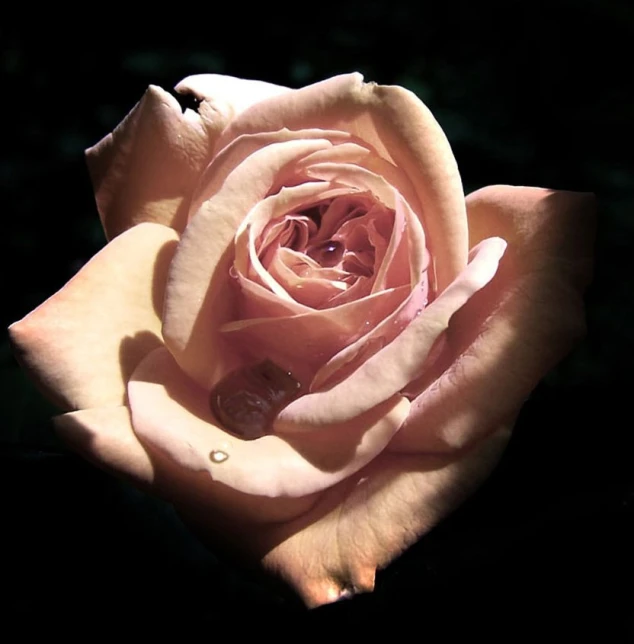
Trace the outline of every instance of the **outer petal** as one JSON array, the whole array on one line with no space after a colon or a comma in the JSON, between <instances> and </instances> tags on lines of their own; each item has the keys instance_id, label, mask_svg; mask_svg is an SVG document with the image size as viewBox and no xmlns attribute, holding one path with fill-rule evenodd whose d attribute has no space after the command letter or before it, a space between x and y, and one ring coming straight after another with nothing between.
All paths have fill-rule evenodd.
<instances>
[{"instance_id":1,"label":"outer petal","mask_svg":"<svg viewBox=\"0 0 634 644\"><path fill-rule=\"evenodd\" d=\"M446 137L430 112L412 92L396 86L383 87L373 83L363 84L361 74L349 74L332 78L284 95L265 100L245 111L229 125L218 141L217 150L242 134L275 131L286 127L292 130L307 128L337 129L349 132L368 142L383 156L405 172L411 181L422 205L423 226L429 241L431 254L436 260L437 289L443 290L466 265L468 235L461 183L456 163Z\"/></svg>"},{"instance_id":2,"label":"outer petal","mask_svg":"<svg viewBox=\"0 0 634 644\"><path fill-rule=\"evenodd\" d=\"M582 293L590 278L594 222L594 201L591 195L504 186L491 186L468 196L467 203L472 243L476 243L485 235L494 234L504 236L510 243L495 278L454 316L442 343L438 345L436 361L416 384L422 392L414 402L407 422L390 447L401 451L434 451L461 448L479 438L504 417L517 411L538 382L570 349L585 332Z\"/></svg>"},{"instance_id":3,"label":"outer petal","mask_svg":"<svg viewBox=\"0 0 634 644\"><path fill-rule=\"evenodd\" d=\"M264 566L284 579L294 587L310 608L373 590L376 570L384 567L452 511L484 481L497 462L510 436L509 423L494 429L492 435L469 451L458 455L402 455L382 454L363 470L325 492L314 507L293 521L269 526L257 531L249 530L249 524L234 523L223 526L222 536L231 547L254 557L263 557ZM189 502L178 509L206 540L217 543L218 527L215 519L203 511L199 504Z\"/></svg>"},{"instance_id":4,"label":"outer petal","mask_svg":"<svg viewBox=\"0 0 634 644\"><path fill-rule=\"evenodd\" d=\"M450 319L473 295L493 278L506 245L500 238L485 239L474 249L472 261L458 278L390 343L383 349L375 354L342 382L325 391L308 394L299 398L282 410L278 417L276 426L279 431L294 431L323 424L346 421L389 398L403 389L418 375L436 339L446 329Z\"/></svg>"},{"instance_id":5,"label":"outer petal","mask_svg":"<svg viewBox=\"0 0 634 644\"><path fill-rule=\"evenodd\" d=\"M180 467L171 459L139 441L132 427L129 408L121 406L89 409L68 413L54 418L54 424L58 434L69 447L104 470L130 481L148 492L157 494L178 505L185 500L199 504L199 510L208 516L212 513L216 524L223 518L231 517L235 520L263 523L284 521L302 514L315 503L316 497L311 495L295 499L275 499L239 493L202 475Z\"/></svg>"},{"instance_id":6,"label":"outer petal","mask_svg":"<svg viewBox=\"0 0 634 644\"><path fill-rule=\"evenodd\" d=\"M201 100L211 103L218 112L224 115L228 122L240 113L256 103L271 97L291 92L289 88L257 80L247 80L230 76L214 74L200 74L187 77L178 83L175 88L178 93L185 94L190 93Z\"/></svg>"},{"instance_id":7,"label":"outer petal","mask_svg":"<svg viewBox=\"0 0 634 644\"><path fill-rule=\"evenodd\" d=\"M49 397L64 409L78 409L108 405L120 405L124 401L126 381L142 358L162 343L160 319L168 267L176 248L178 236L171 228L147 222L127 231L100 251L57 293L20 321L9 327L18 358Z\"/></svg>"},{"instance_id":8,"label":"outer petal","mask_svg":"<svg viewBox=\"0 0 634 644\"><path fill-rule=\"evenodd\" d=\"M159 87L150 86L141 100L118 127L93 147L87 150L87 161L95 190L97 203L103 225L108 239L143 221L158 222L182 231L186 225L189 200L202 171L210 160L214 143L220 133L235 115L260 100L288 91L284 88L256 81L246 81L230 77L205 75L188 77L177 86L177 92L193 94L202 101L196 112L188 109L183 113L177 100Z\"/></svg>"},{"instance_id":9,"label":"outer petal","mask_svg":"<svg viewBox=\"0 0 634 644\"><path fill-rule=\"evenodd\" d=\"M328 488L356 472L384 449L409 412L409 402L400 396L393 397L349 423L325 427L319 435L303 435L289 439L270 434L256 440L246 441L233 436L221 429L211 413L208 392L199 387L180 370L167 350L158 349L146 358L132 376L128 389L134 429L141 441L165 453L181 467L194 472L204 472L213 479L240 492L268 497L300 497ZM226 455L224 461L213 460L216 453Z\"/></svg>"}]
</instances>

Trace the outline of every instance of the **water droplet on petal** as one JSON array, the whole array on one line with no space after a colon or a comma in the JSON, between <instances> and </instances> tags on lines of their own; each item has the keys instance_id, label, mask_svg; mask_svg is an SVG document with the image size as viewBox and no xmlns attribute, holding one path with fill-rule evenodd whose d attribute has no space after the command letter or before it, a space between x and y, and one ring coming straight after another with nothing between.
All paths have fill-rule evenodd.
<instances>
[{"instance_id":1,"label":"water droplet on petal","mask_svg":"<svg viewBox=\"0 0 634 644\"><path fill-rule=\"evenodd\" d=\"M417 309L415 313L415 317L417 317L422 313L423 309L422 308L418 308L420 309Z\"/></svg>"},{"instance_id":2,"label":"water droplet on petal","mask_svg":"<svg viewBox=\"0 0 634 644\"><path fill-rule=\"evenodd\" d=\"M344 246L341 242L334 240L329 240L307 249L307 254L316 261L323 267L332 267L337 265L341 259L345 250Z\"/></svg>"},{"instance_id":3,"label":"water droplet on petal","mask_svg":"<svg viewBox=\"0 0 634 644\"><path fill-rule=\"evenodd\" d=\"M229 269L229 273L230 277L234 279L238 279L239 276L237 271L233 263Z\"/></svg>"},{"instance_id":4,"label":"water droplet on petal","mask_svg":"<svg viewBox=\"0 0 634 644\"><path fill-rule=\"evenodd\" d=\"M269 433L272 423L279 411L298 395L302 385L289 373L268 359L260 363L239 369L230 373L212 389L210 402L212 411L225 429L241 438L248 440L259 438Z\"/></svg>"},{"instance_id":5,"label":"water droplet on petal","mask_svg":"<svg viewBox=\"0 0 634 644\"><path fill-rule=\"evenodd\" d=\"M229 456L226 452L219 450L212 450L209 456L211 461L215 463L221 463L227 460Z\"/></svg>"}]
</instances>

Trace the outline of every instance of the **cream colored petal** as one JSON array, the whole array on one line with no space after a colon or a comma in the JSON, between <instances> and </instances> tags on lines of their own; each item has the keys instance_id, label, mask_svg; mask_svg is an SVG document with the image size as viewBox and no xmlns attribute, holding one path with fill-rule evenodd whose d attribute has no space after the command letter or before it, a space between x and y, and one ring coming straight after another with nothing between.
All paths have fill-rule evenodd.
<instances>
[{"instance_id":1,"label":"cream colored petal","mask_svg":"<svg viewBox=\"0 0 634 644\"><path fill-rule=\"evenodd\" d=\"M216 110L212 104L203 101L196 113L188 109L184 114L176 99L159 87L150 86L141 100L115 130L86 151L87 161L95 192L97 205L108 240L141 222L158 222L182 232L186 224L189 200L201 173L209 161L213 142L227 123L227 116Z\"/></svg>"},{"instance_id":2,"label":"cream colored petal","mask_svg":"<svg viewBox=\"0 0 634 644\"><path fill-rule=\"evenodd\" d=\"M476 243L487 234L503 235L508 242L508 248L495 278L453 317L442 343L437 348L435 361L416 385L422 392L414 401L410 417L391 445L392 449L410 452L455 450L476 441L502 418L517 412L540 379L565 355L585 332L582 292L590 277L594 223L594 201L590 195L506 186L491 186L470 195L467 200L472 243Z\"/></svg>"},{"instance_id":3,"label":"cream colored petal","mask_svg":"<svg viewBox=\"0 0 634 644\"><path fill-rule=\"evenodd\" d=\"M196 111L189 109L183 111L175 97L156 86L150 86L141 100L116 129L87 151L87 160L95 191L97 204L105 232L108 239L141 222L150 221L170 226L181 232L186 225L190 199L202 172L212 158L214 144L220 133L235 116L258 101L290 91L285 88L258 81L250 81L217 75L202 75L185 78L176 88L179 93L192 94L201 101Z\"/></svg>"},{"instance_id":4,"label":"cream colored petal","mask_svg":"<svg viewBox=\"0 0 634 644\"><path fill-rule=\"evenodd\" d=\"M10 326L10 335L18 358L45 393L61 407L68 410L123 404L127 379L143 357L162 344L160 319L168 267L176 249L178 234L172 229L155 223L144 223L125 232L105 247L94 257L57 293L20 321Z\"/></svg>"},{"instance_id":5,"label":"cream colored petal","mask_svg":"<svg viewBox=\"0 0 634 644\"><path fill-rule=\"evenodd\" d=\"M243 440L223 430L212 415L210 408L210 395L182 372L167 350L158 349L146 358L132 376L128 389L134 430L142 442L163 452L180 467L193 472L203 472L214 480L240 492L268 497L302 497L330 487L359 470L384 449L408 413L410 403L397 395L350 422L324 427L321 433L285 438L272 434L253 440Z\"/></svg>"},{"instance_id":6,"label":"cream colored petal","mask_svg":"<svg viewBox=\"0 0 634 644\"><path fill-rule=\"evenodd\" d=\"M290 129L315 128L346 131L367 142L382 156L405 172L412 184L422 207L422 221L436 265L435 270L438 291L446 288L466 265L468 246L468 234L462 186L454 156L442 130L428 109L411 91L395 86L380 86L373 83L364 84L361 74L349 74L332 78L278 97L267 99L246 110L229 125L218 141L218 149L244 134Z\"/></svg>"},{"instance_id":7,"label":"cream colored petal","mask_svg":"<svg viewBox=\"0 0 634 644\"><path fill-rule=\"evenodd\" d=\"M207 101L213 104L216 110L226 116L229 121L243 111L258 102L271 97L285 94L291 91L289 88L261 81L243 79L230 76L215 74L200 74L186 77L175 86L176 91L183 94L192 94L201 100Z\"/></svg>"},{"instance_id":8,"label":"cream colored petal","mask_svg":"<svg viewBox=\"0 0 634 644\"><path fill-rule=\"evenodd\" d=\"M490 436L469 451L448 455L396 455L383 453L362 470L324 493L310 510L289 521L253 530L247 522L236 521L218 526L217 519L209 514L201 503L179 508L186 521L206 543L216 544L219 538L251 560L261 560L265 568L291 585L310 608L373 590L376 571L384 568L455 509L480 486L497 463L510 435L511 420L492 430Z\"/></svg>"}]
</instances>

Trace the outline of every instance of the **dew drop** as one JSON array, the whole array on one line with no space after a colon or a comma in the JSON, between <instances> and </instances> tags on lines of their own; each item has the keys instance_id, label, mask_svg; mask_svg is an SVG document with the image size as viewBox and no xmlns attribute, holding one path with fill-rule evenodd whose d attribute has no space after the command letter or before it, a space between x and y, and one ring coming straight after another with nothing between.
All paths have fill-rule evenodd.
<instances>
[{"instance_id":1,"label":"dew drop","mask_svg":"<svg viewBox=\"0 0 634 644\"><path fill-rule=\"evenodd\" d=\"M339 263L343 254L345 249L343 244L341 242L334 240L329 240L308 249L307 254L316 261L323 267L332 267Z\"/></svg>"},{"instance_id":2,"label":"dew drop","mask_svg":"<svg viewBox=\"0 0 634 644\"><path fill-rule=\"evenodd\" d=\"M229 456L226 452L219 450L212 450L209 456L211 461L215 463L221 463L227 460Z\"/></svg>"},{"instance_id":3,"label":"dew drop","mask_svg":"<svg viewBox=\"0 0 634 644\"><path fill-rule=\"evenodd\" d=\"M422 313L423 309L422 308L418 308L420 309L417 309L415 313L415 317L417 317Z\"/></svg>"},{"instance_id":4,"label":"dew drop","mask_svg":"<svg viewBox=\"0 0 634 644\"><path fill-rule=\"evenodd\" d=\"M278 412L298 395L301 385L292 375L270 360L236 370L230 373L215 386L211 393L210 402L212 411L226 430L241 438L248 440L256 439L270 433L272 423Z\"/></svg>"},{"instance_id":5,"label":"dew drop","mask_svg":"<svg viewBox=\"0 0 634 644\"><path fill-rule=\"evenodd\" d=\"M230 277L234 279L238 279L238 273L233 263L229 269L229 273Z\"/></svg>"}]
</instances>

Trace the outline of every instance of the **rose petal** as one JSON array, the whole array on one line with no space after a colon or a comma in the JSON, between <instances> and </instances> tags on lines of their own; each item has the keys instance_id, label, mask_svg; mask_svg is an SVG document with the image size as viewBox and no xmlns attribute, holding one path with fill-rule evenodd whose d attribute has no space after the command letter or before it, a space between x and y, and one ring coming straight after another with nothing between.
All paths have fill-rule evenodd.
<instances>
[{"instance_id":1,"label":"rose petal","mask_svg":"<svg viewBox=\"0 0 634 644\"><path fill-rule=\"evenodd\" d=\"M227 122L256 103L271 97L285 94L292 91L288 88L258 80L248 80L229 76L214 74L200 74L186 77L176 85L175 90L182 94L192 94L201 100L212 103L215 109L225 117Z\"/></svg>"},{"instance_id":2,"label":"rose petal","mask_svg":"<svg viewBox=\"0 0 634 644\"><path fill-rule=\"evenodd\" d=\"M20 360L47 395L63 409L74 409L123 404L127 379L143 357L162 344L160 317L168 268L176 248L178 234L172 229L155 223L144 223L126 231L101 250L57 293L20 321L10 327L10 334Z\"/></svg>"},{"instance_id":3,"label":"rose petal","mask_svg":"<svg viewBox=\"0 0 634 644\"><path fill-rule=\"evenodd\" d=\"M218 150L242 134L290 129L317 128L346 131L369 143L382 156L402 170L410 179L422 205L422 223L429 242L430 251L436 262L437 289L444 290L466 265L468 231L460 178L455 160L444 133L428 109L412 92L396 86L381 86L371 83L364 85L361 74L349 74L332 78L278 97L266 99L246 110L229 125L218 140Z\"/></svg>"},{"instance_id":4,"label":"rose petal","mask_svg":"<svg viewBox=\"0 0 634 644\"><path fill-rule=\"evenodd\" d=\"M296 302L286 290L262 264L256 251L256 240L269 222L305 204L334 197L345 193L344 189L338 188L332 188L328 182L309 182L294 187L282 188L280 192L267 197L255 205L241 223L235 235L235 268L244 275L248 275L255 282L267 288L290 307ZM295 310L306 312L307 307L303 302Z\"/></svg>"},{"instance_id":5,"label":"rose petal","mask_svg":"<svg viewBox=\"0 0 634 644\"><path fill-rule=\"evenodd\" d=\"M350 140L351 136L343 132L312 129L293 131L284 128L276 131L270 131L241 136L232 141L217 153L202 175L191 201L190 208L190 215L195 214L205 202L212 198L223 186L228 176L251 155L258 151L271 145L285 142L307 140L327 140L333 145L316 150L326 150ZM287 178L282 174L275 177L269 194L277 193L284 185L289 186L292 184L283 182ZM299 158L297 163L292 165L287 172L289 178L293 176L295 168L302 168ZM310 157L311 153L307 152L305 156Z\"/></svg>"},{"instance_id":6,"label":"rose petal","mask_svg":"<svg viewBox=\"0 0 634 644\"><path fill-rule=\"evenodd\" d=\"M171 267L165 301L163 332L166 344L182 368L203 387L209 388L230 369L236 366L230 349L219 335L219 326L231 320L235 302L235 292L229 278L230 264L233 258L232 247L235 234L248 212L265 197L279 173L287 165L318 149L330 146L330 142L322 140L300 140L272 144L255 152L229 174L219 191L203 205L187 227Z\"/></svg>"},{"instance_id":7,"label":"rose petal","mask_svg":"<svg viewBox=\"0 0 634 644\"><path fill-rule=\"evenodd\" d=\"M235 521L222 526L222 536L228 544L253 560L262 560L264 567L282 578L295 589L309 608L373 590L376 571L386 566L457 507L480 486L497 463L510 435L511 421L493 430L488 438L465 453L436 455L393 455L385 452L356 474L323 493L310 510L287 522L252 529L247 522ZM200 502L178 507L181 515L206 543L217 544L220 529L216 518Z\"/></svg>"},{"instance_id":8,"label":"rose petal","mask_svg":"<svg viewBox=\"0 0 634 644\"><path fill-rule=\"evenodd\" d=\"M233 345L243 347L253 360L268 358L293 373L294 377L305 384L310 384L317 369L355 338L364 334L392 312L407 295L406 287L381 292L363 299L334 308L275 318L259 318L230 323L221 327L221 331Z\"/></svg>"},{"instance_id":9,"label":"rose petal","mask_svg":"<svg viewBox=\"0 0 634 644\"><path fill-rule=\"evenodd\" d=\"M537 383L571 348L585 332L582 293L590 278L594 219L594 203L591 195L505 186L493 186L475 192L466 199L473 244L488 234L504 235L509 245L495 278L469 301L452 319L434 364L419 385L426 388L413 403L410 417L390 446L400 451L440 451L461 448L479 438L503 417L518 410Z\"/></svg>"},{"instance_id":10,"label":"rose petal","mask_svg":"<svg viewBox=\"0 0 634 644\"><path fill-rule=\"evenodd\" d=\"M104 407L68 413L54 418L54 424L58 434L69 447L94 464L110 473L123 478L150 493L159 495L180 507L194 503L199 512L208 518L212 516L216 527L223 521L257 522L260 531L263 524L289 520L306 512L316 502L316 494L294 499L274 499L237 492L204 476L179 467L174 461L140 442L132 427L129 408L124 407Z\"/></svg>"},{"instance_id":11,"label":"rose petal","mask_svg":"<svg viewBox=\"0 0 634 644\"><path fill-rule=\"evenodd\" d=\"M95 190L98 209L107 238L111 239L128 228L145 221L158 222L182 231L186 225L189 201L202 171L210 160L215 140L232 118L258 101L289 91L285 88L265 83L214 75L186 77L176 88L179 93L192 93L202 101L195 112L189 109L183 113L177 99L159 87L150 86L141 100L118 127L86 152L88 165Z\"/></svg>"},{"instance_id":12,"label":"rose petal","mask_svg":"<svg viewBox=\"0 0 634 644\"><path fill-rule=\"evenodd\" d=\"M213 479L241 492L272 497L300 497L330 487L360 469L384 449L408 413L409 401L396 395L348 423L325 427L318 435L312 434L290 438L268 435L256 440L246 441L229 434L219 427L210 411L209 392L199 387L182 372L166 349L157 349L141 363L131 378L128 390L134 429L141 441L165 453L181 467L197 472L205 472ZM213 455L220 452L228 456L223 462L214 462Z\"/></svg>"},{"instance_id":13,"label":"rose petal","mask_svg":"<svg viewBox=\"0 0 634 644\"><path fill-rule=\"evenodd\" d=\"M401 390L418 375L435 340L446 329L452 315L469 300L472 295L492 279L506 245L502 239L492 238L482 241L472 252L473 258L461 275L389 344L370 358L342 382L325 391L308 394L297 399L281 411L275 424L278 431L299 431L324 424L344 422L389 398Z\"/></svg>"},{"instance_id":14,"label":"rose petal","mask_svg":"<svg viewBox=\"0 0 634 644\"><path fill-rule=\"evenodd\" d=\"M410 273L411 291L398 307L375 324L367 324L368 330L360 339L350 338L351 342L319 369L311 385L311 391L318 391L330 386L336 381L340 381L385 346L394 340L409 323L427 306L429 299L428 277L426 273L429 258L422 229L418 220L399 194L396 194L396 220L405 222L407 231L408 253L406 258L401 253L389 270L399 271L398 261L402 262L406 259Z\"/></svg>"},{"instance_id":15,"label":"rose petal","mask_svg":"<svg viewBox=\"0 0 634 644\"><path fill-rule=\"evenodd\" d=\"M307 606L313 607L336 601L346 590L354 595L373 591L375 572L385 567L460 505L484 482L499 460L510 436L509 425L495 427L489 438L468 452L457 455L395 455L383 453L363 470L324 495L318 504L305 515L292 522L278 527L274 542L280 545L270 549L263 562L266 567L281 571L281 575L297 590ZM307 552L312 553L310 558L301 555Z\"/></svg>"},{"instance_id":16,"label":"rose petal","mask_svg":"<svg viewBox=\"0 0 634 644\"><path fill-rule=\"evenodd\" d=\"M344 163L359 166L372 173L380 176L398 191L419 216L422 211L418 196L410 179L401 169L377 154L369 144L351 136L350 142L340 143L329 149L318 151L306 157L299 166L300 168L322 163Z\"/></svg>"}]
</instances>

